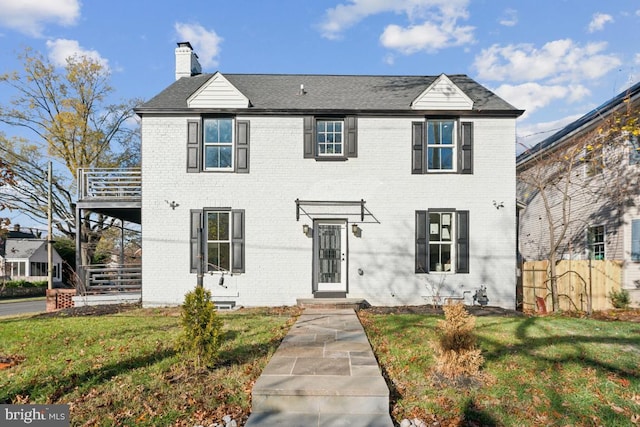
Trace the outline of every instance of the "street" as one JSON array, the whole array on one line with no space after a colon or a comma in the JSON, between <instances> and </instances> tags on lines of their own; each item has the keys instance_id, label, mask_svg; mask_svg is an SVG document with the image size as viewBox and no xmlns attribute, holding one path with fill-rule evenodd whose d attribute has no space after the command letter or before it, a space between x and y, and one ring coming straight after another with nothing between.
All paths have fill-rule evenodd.
<instances>
[{"instance_id":1,"label":"street","mask_svg":"<svg viewBox=\"0 0 640 427\"><path fill-rule=\"evenodd\" d=\"M20 314L46 312L46 302L43 298L42 300L34 300L14 302L0 302L0 317L4 316Z\"/></svg>"}]
</instances>

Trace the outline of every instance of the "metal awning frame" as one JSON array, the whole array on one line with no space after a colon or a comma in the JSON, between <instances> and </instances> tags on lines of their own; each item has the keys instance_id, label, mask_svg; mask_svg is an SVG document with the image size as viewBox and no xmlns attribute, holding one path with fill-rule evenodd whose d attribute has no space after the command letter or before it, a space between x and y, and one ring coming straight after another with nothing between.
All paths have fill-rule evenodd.
<instances>
[{"instance_id":1,"label":"metal awning frame","mask_svg":"<svg viewBox=\"0 0 640 427\"><path fill-rule=\"evenodd\" d=\"M359 217L359 222L364 223L380 223L376 217L365 207L366 201L362 199L358 201L342 201L320 200L304 200L296 199L296 221L299 221L301 216L305 216L312 220L319 217L323 218L330 217ZM330 211L313 212L313 207L327 207L346 208L339 211L328 210ZM360 208L350 212L348 211L347 207L353 207Z\"/></svg>"}]
</instances>

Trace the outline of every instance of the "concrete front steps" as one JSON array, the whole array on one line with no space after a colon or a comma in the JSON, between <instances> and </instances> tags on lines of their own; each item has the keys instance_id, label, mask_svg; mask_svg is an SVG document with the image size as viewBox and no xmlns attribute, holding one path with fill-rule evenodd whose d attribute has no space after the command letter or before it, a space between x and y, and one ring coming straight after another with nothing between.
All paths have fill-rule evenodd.
<instances>
[{"instance_id":1,"label":"concrete front steps","mask_svg":"<svg viewBox=\"0 0 640 427\"><path fill-rule=\"evenodd\" d=\"M307 427L311 426L394 427L389 412L389 391L384 380L363 329L353 309L321 309L307 308L293 326L253 387L252 396L252 413L247 422L248 427L265 426Z\"/></svg>"}]
</instances>

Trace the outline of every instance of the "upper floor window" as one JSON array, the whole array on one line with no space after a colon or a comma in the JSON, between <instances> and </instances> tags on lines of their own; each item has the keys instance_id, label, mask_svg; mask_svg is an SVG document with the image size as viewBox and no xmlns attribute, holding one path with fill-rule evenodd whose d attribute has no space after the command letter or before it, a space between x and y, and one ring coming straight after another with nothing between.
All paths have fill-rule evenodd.
<instances>
[{"instance_id":1,"label":"upper floor window","mask_svg":"<svg viewBox=\"0 0 640 427\"><path fill-rule=\"evenodd\" d=\"M348 158L357 157L357 116L348 116L333 118L307 116L303 118L303 152L304 158L312 158L318 160L347 160Z\"/></svg>"},{"instance_id":2,"label":"upper floor window","mask_svg":"<svg viewBox=\"0 0 640 427\"><path fill-rule=\"evenodd\" d=\"M316 136L317 152L318 156L343 156L343 120L317 120L316 125Z\"/></svg>"},{"instance_id":3,"label":"upper floor window","mask_svg":"<svg viewBox=\"0 0 640 427\"><path fill-rule=\"evenodd\" d=\"M589 255L590 259L597 260L605 260L605 228L602 224L601 226L593 226L588 228L587 233L588 247Z\"/></svg>"},{"instance_id":4,"label":"upper floor window","mask_svg":"<svg viewBox=\"0 0 640 427\"><path fill-rule=\"evenodd\" d=\"M210 119L204 119L203 123L204 127L203 137L204 157L204 170L229 170L233 168L233 143L234 139L233 124L233 119L229 118L212 118Z\"/></svg>"},{"instance_id":5,"label":"upper floor window","mask_svg":"<svg viewBox=\"0 0 640 427\"><path fill-rule=\"evenodd\" d=\"M187 172L191 173L203 171L249 173L249 136L250 122L229 117L206 117L201 120L189 120L187 124Z\"/></svg>"},{"instance_id":6,"label":"upper floor window","mask_svg":"<svg viewBox=\"0 0 640 427\"><path fill-rule=\"evenodd\" d=\"M455 132L455 122L452 120L427 120L427 152L426 159L428 171L454 171L455 154L454 150L456 141Z\"/></svg>"},{"instance_id":7,"label":"upper floor window","mask_svg":"<svg viewBox=\"0 0 640 427\"><path fill-rule=\"evenodd\" d=\"M583 160L585 164L584 172L586 177L592 177L597 175L603 171L605 166L604 164L603 145L600 141L597 145L589 145L584 149L584 153Z\"/></svg>"},{"instance_id":8,"label":"upper floor window","mask_svg":"<svg viewBox=\"0 0 640 427\"><path fill-rule=\"evenodd\" d=\"M454 119L427 119L423 121L412 123L412 174L438 173L447 172L452 173L469 174L473 173L473 122L460 122Z\"/></svg>"}]
</instances>

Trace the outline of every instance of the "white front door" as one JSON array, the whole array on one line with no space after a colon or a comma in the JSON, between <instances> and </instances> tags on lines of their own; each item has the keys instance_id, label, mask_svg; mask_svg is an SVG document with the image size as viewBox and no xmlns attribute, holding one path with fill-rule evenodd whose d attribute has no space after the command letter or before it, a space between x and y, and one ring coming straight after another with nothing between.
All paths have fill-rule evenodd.
<instances>
[{"instance_id":1,"label":"white front door","mask_svg":"<svg viewBox=\"0 0 640 427\"><path fill-rule=\"evenodd\" d=\"M347 292L347 244L346 221L336 220L317 220L314 225L314 290L320 292Z\"/></svg>"}]
</instances>

